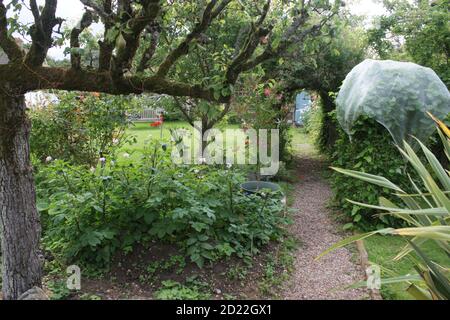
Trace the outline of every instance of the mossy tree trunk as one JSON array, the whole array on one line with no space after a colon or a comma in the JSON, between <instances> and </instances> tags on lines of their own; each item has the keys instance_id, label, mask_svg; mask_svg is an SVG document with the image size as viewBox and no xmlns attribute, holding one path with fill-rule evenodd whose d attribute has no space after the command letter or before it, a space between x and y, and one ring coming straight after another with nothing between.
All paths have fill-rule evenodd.
<instances>
[{"instance_id":1,"label":"mossy tree trunk","mask_svg":"<svg viewBox=\"0 0 450 320\"><path fill-rule=\"evenodd\" d=\"M30 122L26 114L26 109L23 95L17 96L10 96L0 95L0 229L2 253L2 268L3 274L2 285L3 299L8 300L16 299L23 293L35 286L41 286L41 262L39 258L40 223L36 205L36 199L29 147Z\"/></svg>"}]
</instances>

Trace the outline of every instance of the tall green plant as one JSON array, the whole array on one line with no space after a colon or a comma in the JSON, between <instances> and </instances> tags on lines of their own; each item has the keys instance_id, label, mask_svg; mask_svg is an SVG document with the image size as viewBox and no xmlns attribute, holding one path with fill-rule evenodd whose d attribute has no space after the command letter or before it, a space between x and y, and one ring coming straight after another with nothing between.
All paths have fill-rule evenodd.
<instances>
[{"instance_id":1,"label":"tall green plant","mask_svg":"<svg viewBox=\"0 0 450 320\"><path fill-rule=\"evenodd\" d=\"M409 225L404 228L386 228L350 237L334 245L319 256L320 257L335 249L376 234L403 236L407 243L394 259L398 260L414 252L418 258L415 268L418 274L404 276L393 279L384 279L384 282L401 282L406 281L410 283L407 292L417 299L431 299L435 300L450 299L450 271L449 266L440 265L430 260L421 248L426 241L434 241L450 258L450 228L448 224L450 217L450 182L449 171L444 169L433 153L422 142L416 140L428 163L422 162L418 155L406 141L403 148L399 148L400 152L411 165L421 180L421 186L410 179L411 186L415 189L415 194L407 193L401 188L384 177L345 169L333 168L337 172L392 190L394 194L404 205L399 207L386 198L380 197L378 206L347 200L354 204L382 211L382 215L391 215L403 220ZM447 156L450 160L450 130L441 122L436 120L439 127L439 133Z\"/></svg>"}]
</instances>

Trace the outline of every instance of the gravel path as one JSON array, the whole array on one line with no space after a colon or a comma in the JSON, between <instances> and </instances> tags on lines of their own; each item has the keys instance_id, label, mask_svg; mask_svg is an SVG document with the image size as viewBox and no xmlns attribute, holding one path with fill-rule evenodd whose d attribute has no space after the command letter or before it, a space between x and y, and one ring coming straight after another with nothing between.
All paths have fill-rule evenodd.
<instances>
[{"instance_id":1,"label":"gravel path","mask_svg":"<svg viewBox=\"0 0 450 320\"><path fill-rule=\"evenodd\" d=\"M363 299L369 299L369 293L363 289L344 289L348 285L364 279L364 273L350 251L346 248L337 250L317 261L313 260L323 251L343 237L340 233L341 228L332 218L331 214L326 205L332 194L327 182L322 178L321 173L325 169L325 164L311 152L299 155L297 166L297 172L301 182L296 184L296 189L294 194L295 200L293 207L297 211L293 213L294 223L291 227L291 232L298 237L301 244L296 254L295 269L290 282L286 287L283 295L285 299L328 299L342 299L346 300ZM300 150L311 150L311 146L305 145L299 145Z\"/></svg>"}]
</instances>

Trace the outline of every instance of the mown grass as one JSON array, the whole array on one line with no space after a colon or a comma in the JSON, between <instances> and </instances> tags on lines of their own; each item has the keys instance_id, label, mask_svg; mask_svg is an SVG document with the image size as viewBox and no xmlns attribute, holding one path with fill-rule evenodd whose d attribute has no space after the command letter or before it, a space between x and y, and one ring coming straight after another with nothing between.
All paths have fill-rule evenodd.
<instances>
[{"instance_id":1,"label":"mown grass","mask_svg":"<svg viewBox=\"0 0 450 320\"><path fill-rule=\"evenodd\" d=\"M132 127L127 131L128 136L134 137L136 142L131 145L123 147L124 151L142 151L145 147L146 143L151 139L159 139L163 141L169 141L171 137L170 130L182 128L190 131L194 129L192 127L188 122L182 121L167 121L160 127L151 127L149 123L145 122L139 122L133 123ZM221 125L216 128L222 130L229 129L239 129L239 125ZM224 136L225 136L224 130L223 132Z\"/></svg>"},{"instance_id":2,"label":"mown grass","mask_svg":"<svg viewBox=\"0 0 450 320\"><path fill-rule=\"evenodd\" d=\"M303 156L315 158L320 157L320 155L314 145L314 142L310 135L306 132L304 128L295 128L291 128L292 140L292 146L295 154Z\"/></svg>"},{"instance_id":3,"label":"mown grass","mask_svg":"<svg viewBox=\"0 0 450 320\"><path fill-rule=\"evenodd\" d=\"M135 144L125 146L123 150L132 151L142 151L147 143L151 139L160 139L166 141L170 140L170 130L173 129L180 128L189 129L190 125L186 122L182 121L174 121L172 122L166 122L160 127L151 127L150 123L144 122L137 122L133 123L132 127L127 131L127 135L135 138Z\"/></svg>"},{"instance_id":4,"label":"mown grass","mask_svg":"<svg viewBox=\"0 0 450 320\"><path fill-rule=\"evenodd\" d=\"M390 277L392 274L401 275L411 274L415 272L414 267L414 257L406 257L398 261L394 261L393 259L401 250L405 246L406 242L401 237L386 236L376 235L364 240L365 246L369 256L369 261L380 266L382 270L382 277ZM395 284L383 285L380 291L384 299L395 300L412 300L412 297L405 291L408 286L407 282ZM430 241L423 246L423 250L431 260L439 264L444 265L448 264L448 258L442 250L433 242Z\"/></svg>"},{"instance_id":5,"label":"mown grass","mask_svg":"<svg viewBox=\"0 0 450 320\"><path fill-rule=\"evenodd\" d=\"M182 128L190 130L192 129L189 123L182 121L168 121L163 124L162 128L160 127L155 128L150 126L150 123L139 122L133 123L132 127L128 130L127 134L136 138L136 142L130 146L126 147L131 150L141 150L144 148L146 141L152 138L155 139L170 140L170 129ZM312 144L309 137L302 128L292 128L291 133L293 137L292 144L296 150L296 146L301 145ZM239 125L231 124L229 125L221 125L216 128L220 129L239 129Z\"/></svg>"}]
</instances>

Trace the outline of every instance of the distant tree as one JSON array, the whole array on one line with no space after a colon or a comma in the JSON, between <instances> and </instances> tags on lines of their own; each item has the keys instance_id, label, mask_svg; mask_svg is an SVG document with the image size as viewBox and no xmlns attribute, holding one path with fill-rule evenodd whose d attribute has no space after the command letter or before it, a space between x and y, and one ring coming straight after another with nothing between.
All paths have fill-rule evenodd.
<instances>
[{"instance_id":1,"label":"distant tree","mask_svg":"<svg viewBox=\"0 0 450 320\"><path fill-rule=\"evenodd\" d=\"M412 61L421 65L432 68L440 77L449 88L450 86L450 0L432 0L434 1L422 0L411 1L403 0L386 0L383 2L389 14L381 16L376 26L368 31L370 44L376 53L383 59L391 59Z\"/></svg>"}]
</instances>

